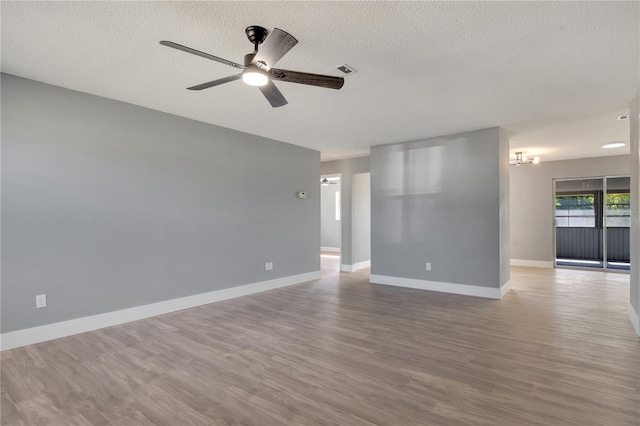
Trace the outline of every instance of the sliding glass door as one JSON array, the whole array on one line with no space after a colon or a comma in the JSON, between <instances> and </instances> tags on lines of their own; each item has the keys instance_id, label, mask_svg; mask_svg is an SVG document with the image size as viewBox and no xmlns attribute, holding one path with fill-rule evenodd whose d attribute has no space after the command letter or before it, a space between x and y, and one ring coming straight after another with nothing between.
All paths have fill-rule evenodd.
<instances>
[{"instance_id":1,"label":"sliding glass door","mask_svg":"<svg viewBox=\"0 0 640 426\"><path fill-rule=\"evenodd\" d=\"M555 247L556 251L555 266L584 268L629 270L629 235L630 213L629 194L630 178L627 176L562 180L554 180L555 222Z\"/></svg>"},{"instance_id":2,"label":"sliding glass door","mask_svg":"<svg viewBox=\"0 0 640 426\"><path fill-rule=\"evenodd\" d=\"M606 196L605 197L605 232L607 244L605 248L606 268L618 270L630 270L630 177L609 177L605 179Z\"/></svg>"},{"instance_id":3,"label":"sliding glass door","mask_svg":"<svg viewBox=\"0 0 640 426\"><path fill-rule=\"evenodd\" d=\"M602 269L604 265L603 228L601 201L604 188L604 182L602 178L589 179L559 180L555 182L556 255L556 265L561 266L595 268Z\"/></svg>"}]
</instances>

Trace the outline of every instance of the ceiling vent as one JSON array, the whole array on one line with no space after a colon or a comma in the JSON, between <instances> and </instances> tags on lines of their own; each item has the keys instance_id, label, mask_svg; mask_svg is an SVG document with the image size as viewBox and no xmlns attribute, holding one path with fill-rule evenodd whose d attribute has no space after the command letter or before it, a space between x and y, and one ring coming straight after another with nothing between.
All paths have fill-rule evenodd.
<instances>
[{"instance_id":1,"label":"ceiling vent","mask_svg":"<svg viewBox=\"0 0 640 426\"><path fill-rule=\"evenodd\" d=\"M336 67L336 68L344 77L349 76L356 73L355 69L346 64L343 64Z\"/></svg>"}]
</instances>

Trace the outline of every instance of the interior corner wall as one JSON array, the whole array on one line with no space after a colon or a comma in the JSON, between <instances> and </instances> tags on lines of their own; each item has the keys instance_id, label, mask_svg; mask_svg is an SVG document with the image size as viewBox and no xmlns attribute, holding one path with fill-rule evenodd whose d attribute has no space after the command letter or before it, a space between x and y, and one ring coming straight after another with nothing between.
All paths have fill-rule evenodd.
<instances>
[{"instance_id":1,"label":"interior corner wall","mask_svg":"<svg viewBox=\"0 0 640 426\"><path fill-rule=\"evenodd\" d=\"M554 254L553 240L554 236L554 216L553 179L565 179L629 174L629 155L613 156L544 162L534 165L525 165L518 167L510 167L511 176L510 181L510 198L511 202L510 213L511 259L514 264L547 266L553 268Z\"/></svg>"},{"instance_id":2,"label":"interior corner wall","mask_svg":"<svg viewBox=\"0 0 640 426\"><path fill-rule=\"evenodd\" d=\"M630 286L630 311L629 313L637 333L640 336L640 238L640 125L640 90L639 88L630 106L630 156L629 156L631 183L631 226L630 230L631 238L630 245L631 263ZM632 308L635 312L631 312Z\"/></svg>"},{"instance_id":3,"label":"interior corner wall","mask_svg":"<svg viewBox=\"0 0 640 426\"><path fill-rule=\"evenodd\" d=\"M232 288L319 272L320 220L320 152L116 101L4 74L1 78L2 198L2 275L1 320L4 333ZM47 294L47 308L35 309L35 295ZM299 191L308 191L308 199L296 198ZM273 262L273 271L265 271L265 262Z\"/></svg>"},{"instance_id":4,"label":"interior corner wall","mask_svg":"<svg viewBox=\"0 0 640 426\"><path fill-rule=\"evenodd\" d=\"M501 248L508 216L508 175L504 169L508 162L508 141L499 128L487 129L411 142L377 146L371 148L372 262L371 281L377 283L409 286L419 288L497 298L501 297L501 287L509 277L504 271L509 268L508 249ZM427 270L426 262L431 263L431 270Z\"/></svg>"},{"instance_id":5,"label":"interior corner wall","mask_svg":"<svg viewBox=\"0 0 640 426\"><path fill-rule=\"evenodd\" d=\"M342 215L341 220L342 224L341 247L341 263L344 265L355 265L353 250L353 220L352 216L353 208L353 175L361 173L368 173L370 170L370 160L369 156L348 159L328 161L321 163L321 171L318 175L341 174L341 199Z\"/></svg>"}]
</instances>

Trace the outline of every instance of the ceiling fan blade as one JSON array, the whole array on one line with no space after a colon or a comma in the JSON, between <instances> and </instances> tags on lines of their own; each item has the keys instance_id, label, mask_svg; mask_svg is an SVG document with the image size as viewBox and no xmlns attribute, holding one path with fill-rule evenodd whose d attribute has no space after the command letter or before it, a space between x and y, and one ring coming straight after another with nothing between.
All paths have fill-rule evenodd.
<instances>
[{"instance_id":1,"label":"ceiling fan blade","mask_svg":"<svg viewBox=\"0 0 640 426\"><path fill-rule=\"evenodd\" d=\"M273 68L268 72L273 80L302 84L326 88L335 89L337 90L343 87L344 83L344 78L317 74L307 73Z\"/></svg>"},{"instance_id":2,"label":"ceiling fan blade","mask_svg":"<svg viewBox=\"0 0 640 426\"><path fill-rule=\"evenodd\" d=\"M260 90L274 108L283 106L288 103L282 94L272 81L269 81L266 85L262 86L258 86Z\"/></svg>"},{"instance_id":3,"label":"ceiling fan blade","mask_svg":"<svg viewBox=\"0 0 640 426\"><path fill-rule=\"evenodd\" d=\"M278 28L274 28L265 41L258 49L258 52L253 59L252 63L262 62L266 65L268 69L275 65L287 52L297 44L297 39L288 33Z\"/></svg>"},{"instance_id":4,"label":"ceiling fan blade","mask_svg":"<svg viewBox=\"0 0 640 426\"><path fill-rule=\"evenodd\" d=\"M202 90L236 80L241 79L242 74L236 74L230 76L211 81L190 87L186 88L189 90Z\"/></svg>"},{"instance_id":5,"label":"ceiling fan blade","mask_svg":"<svg viewBox=\"0 0 640 426\"><path fill-rule=\"evenodd\" d=\"M243 65L203 52L169 41L163 41L158 42L162 45L169 47L189 53L221 63L227 65L237 68L242 69L246 68Z\"/></svg>"}]
</instances>

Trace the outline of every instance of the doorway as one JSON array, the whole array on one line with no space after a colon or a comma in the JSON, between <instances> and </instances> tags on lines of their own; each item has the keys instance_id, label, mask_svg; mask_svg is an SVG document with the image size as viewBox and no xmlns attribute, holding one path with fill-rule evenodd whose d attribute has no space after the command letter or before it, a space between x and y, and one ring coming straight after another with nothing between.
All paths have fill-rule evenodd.
<instances>
[{"instance_id":1,"label":"doorway","mask_svg":"<svg viewBox=\"0 0 640 426\"><path fill-rule=\"evenodd\" d=\"M321 190L321 244L320 251L322 275L337 275L340 271L342 235L342 193L341 189L342 183L340 174L334 174L332 175L322 175L320 180Z\"/></svg>"},{"instance_id":2,"label":"doorway","mask_svg":"<svg viewBox=\"0 0 640 426\"><path fill-rule=\"evenodd\" d=\"M590 269L630 271L630 176L610 176L606 177L554 180L555 260L555 267L586 268Z\"/></svg>"}]
</instances>

